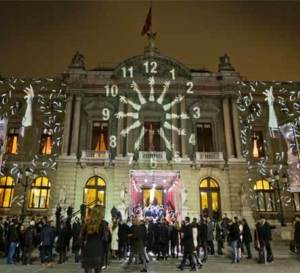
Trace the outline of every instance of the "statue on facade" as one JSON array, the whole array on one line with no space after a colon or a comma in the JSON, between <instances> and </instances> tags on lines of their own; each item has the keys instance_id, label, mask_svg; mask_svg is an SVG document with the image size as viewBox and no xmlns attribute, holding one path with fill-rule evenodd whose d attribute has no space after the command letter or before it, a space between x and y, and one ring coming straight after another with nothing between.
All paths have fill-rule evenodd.
<instances>
[{"instance_id":1,"label":"statue on facade","mask_svg":"<svg viewBox=\"0 0 300 273\"><path fill-rule=\"evenodd\" d=\"M233 66L231 65L230 61L230 57L225 53L224 55L219 58L219 72L222 71L233 71L235 70Z\"/></svg>"},{"instance_id":2,"label":"statue on facade","mask_svg":"<svg viewBox=\"0 0 300 273\"><path fill-rule=\"evenodd\" d=\"M80 53L79 52L78 50L73 57L71 63L70 67L75 68L84 68L85 66L84 55Z\"/></svg>"}]
</instances>

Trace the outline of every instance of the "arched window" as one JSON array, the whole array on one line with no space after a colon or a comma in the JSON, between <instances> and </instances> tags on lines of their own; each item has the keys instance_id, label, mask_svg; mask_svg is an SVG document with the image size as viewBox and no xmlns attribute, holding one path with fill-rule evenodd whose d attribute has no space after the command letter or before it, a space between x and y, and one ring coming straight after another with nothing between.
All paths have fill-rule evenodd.
<instances>
[{"instance_id":1,"label":"arched window","mask_svg":"<svg viewBox=\"0 0 300 273\"><path fill-rule=\"evenodd\" d=\"M90 178L89 178L86 184L85 189L84 200L86 205L89 206L94 206L95 204L99 204L103 206L105 206L106 192L106 185L105 180L98 176L94 176Z\"/></svg>"},{"instance_id":2,"label":"arched window","mask_svg":"<svg viewBox=\"0 0 300 273\"><path fill-rule=\"evenodd\" d=\"M257 206L257 210L260 211L276 211L275 192L275 191L269 181L262 179L255 182L254 189L256 194Z\"/></svg>"},{"instance_id":3,"label":"arched window","mask_svg":"<svg viewBox=\"0 0 300 273\"><path fill-rule=\"evenodd\" d=\"M51 185L49 179L46 177L42 176L37 178L31 183L29 202L28 207L34 209L48 209L49 207L49 202Z\"/></svg>"},{"instance_id":4,"label":"arched window","mask_svg":"<svg viewBox=\"0 0 300 273\"><path fill-rule=\"evenodd\" d=\"M217 181L210 177L209 177L202 179L199 186L200 188L200 206L201 214L205 216L210 216L214 218L217 218L221 216L220 209L220 189L218 184Z\"/></svg>"},{"instance_id":5,"label":"arched window","mask_svg":"<svg viewBox=\"0 0 300 273\"><path fill-rule=\"evenodd\" d=\"M4 176L0 177L0 208L10 208L12 204L12 200L14 191L14 182L13 177L9 176Z\"/></svg>"}]
</instances>

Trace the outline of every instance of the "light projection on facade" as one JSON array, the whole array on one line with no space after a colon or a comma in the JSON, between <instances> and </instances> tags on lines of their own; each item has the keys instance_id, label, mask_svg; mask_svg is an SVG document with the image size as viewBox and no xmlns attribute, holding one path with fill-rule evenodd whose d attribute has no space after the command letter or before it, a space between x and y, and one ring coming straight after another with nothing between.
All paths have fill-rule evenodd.
<instances>
[{"instance_id":1,"label":"light projection on facade","mask_svg":"<svg viewBox=\"0 0 300 273\"><path fill-rule=\"evenodd\" d=\"M39 134L36 153L26 155L26 161L30 162L26 169L30 174L30 182L38 176L48 177L56 168L56 161L62 141L63 135L63 119L65 108L65 98L66 100L65 89L66 85L60 80L51 78L35 79L8 78L0 82L0 120L3 125L1 131L7 132L6 142L1 141L1 156L2 160L0 176L2 177L9 176L13 177L16 182L25 180L25 172L24 165L18 160L6 162L5 156L18 155L18 147L26 144L33 135ZM19 200L18 196L12 197L12 202ZM27 135L29 128L33 130ZM19 206L21 202L17 202Z\"/></svg>"},{"instance_id":2,"label":"light projection on facade","mask_svg":"<svg viewBox=\"0 0 300 273\"><path fill-rule=\"evenodd\" d=\"M273 197L268 201L282 204L288 206L292 199L291 197L293 192L300 192L299 144L300 114L300 91L295 91L297 85L292 82L272 82L250 81L246 81L237 83L239 95L237 101L240 116L241 138L243 151L243 156L247 161L247 171L249 175L248 182L243 188L250 200L249 204L256 205L253 201L262 202L259 198L255 185L256 181L264 179L268 180L277 192L276 197Z\"/></svg>"},{"instance_id":3,"label":"light projection on facade","mask_svg":"<svg viewBox=\"0 0 300 273\"><path fill-rule=\"evenodd\" d=\"M159 138L163 142L165 150L167 150L172 154L172 158L176 160L180 160L179 152L175 150L171 137L173 131L179 136L187 137L184 120L191 119L199 120L200 116L200 106L193 107L192 112L188 113L183 111L178 114L174 113L173 109L180 105L188 96L194 93L193 89L194 85L192 81L186 81L183 86L178 87L177 77L181 78L173 66L160 72L159 62L151 59L144 59L137 67L131 66L123 66L117 69L120 85L116 83L110 83L105 86L106 97L110 97L120 101L118 102L124 105L121 107L126 110L119 111L113 115L109 108L102 108L102 119L107 120L114 118L119 120L130 117L131 121L126 127L122 129L119 136L111 135L109 138L109 145L111 149L115 149L118 142L117 137L128 137L133 131L138 130L133 143L134 150L131 155L137 161L136 152L142 149L152 152L161 150ZM152 113L158 113L158 118L155 120L147 120L146 111L152 111ZM188 136L190 145L195 145L195 136L192 134ZM132 163L133 158L129 161Z\"/></svg>"}]
</instances>

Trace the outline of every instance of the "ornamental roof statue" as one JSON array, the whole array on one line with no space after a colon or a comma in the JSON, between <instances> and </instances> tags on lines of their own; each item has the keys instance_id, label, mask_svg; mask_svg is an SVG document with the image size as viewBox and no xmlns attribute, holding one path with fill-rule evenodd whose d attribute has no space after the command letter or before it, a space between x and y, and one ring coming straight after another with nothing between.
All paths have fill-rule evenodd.
<instances>
[{"instance_id":1,"label":"ornamental roof statue","mask_svg":"<svg viewBox=\"0 0 300 273\"><path fill-rule=\"evenodd\" d=\"M235 71L234 67L231 65L230 61L230 57L225 53L224 55L219 58L219 72L224 71Z\"/></svg>"},{"instance_id":2,"label":"ornamental roof statue","mask_svg":"<svg viewBox=\"0 0 300 273\"><path fill-rule=\"evenodd\" d=\"M72 59L71 64L69 67L72 68L80 68L84 69L85 68L84 55L80 53L79 52L78 50L74 55Z\"/></svg>"}]
</instances>

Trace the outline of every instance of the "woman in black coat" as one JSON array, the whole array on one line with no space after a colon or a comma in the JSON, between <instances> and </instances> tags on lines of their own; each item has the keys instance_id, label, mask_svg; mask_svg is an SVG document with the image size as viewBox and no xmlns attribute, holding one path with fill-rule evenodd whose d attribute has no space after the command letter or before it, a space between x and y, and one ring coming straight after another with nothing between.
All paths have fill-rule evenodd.
<instances>
[{"instance_id":1,"label":"woman in black coat","mask_svg":"<svg viewBox=\"0 0 300 273\"><path fill-rule=\"evenodd\" d=\"M252 241L252 237L250 229L248 224L246 220L244 218L242 221L243 225L242 238L242 242L245 246L247 250L247 259L252 259L251 247L250 245Z\"/></svg>"},{"instance_id":2,"label":"woman in black coat","mask_svg":"<svg viewBox=\"0 0 300 273\"><path fill-rule=\"evenodd\" d=\"M300 218L298 217L297 216L295 220L294 231L294 240L297 253L299 259L300 257Z\"/></svg>"},{"instance_id":3,"label":"woman in black coat","mask_svg":"<svg viewBox=\"0 0 300 273\"><path fill-rule=\"evenodd\" d=\"M102 267L104 263L104 257L105 253L104 246L105 242L109 239L109 231L107 223L103 219L104 212L102 207L98 205L92 208L90 217L87 220L85 226L83 227L82 234L83 245L82 254L82 266L84 269L85 273L91 273L94 268L94 273L100 273Z\"/></svg>"}]
</instances>

